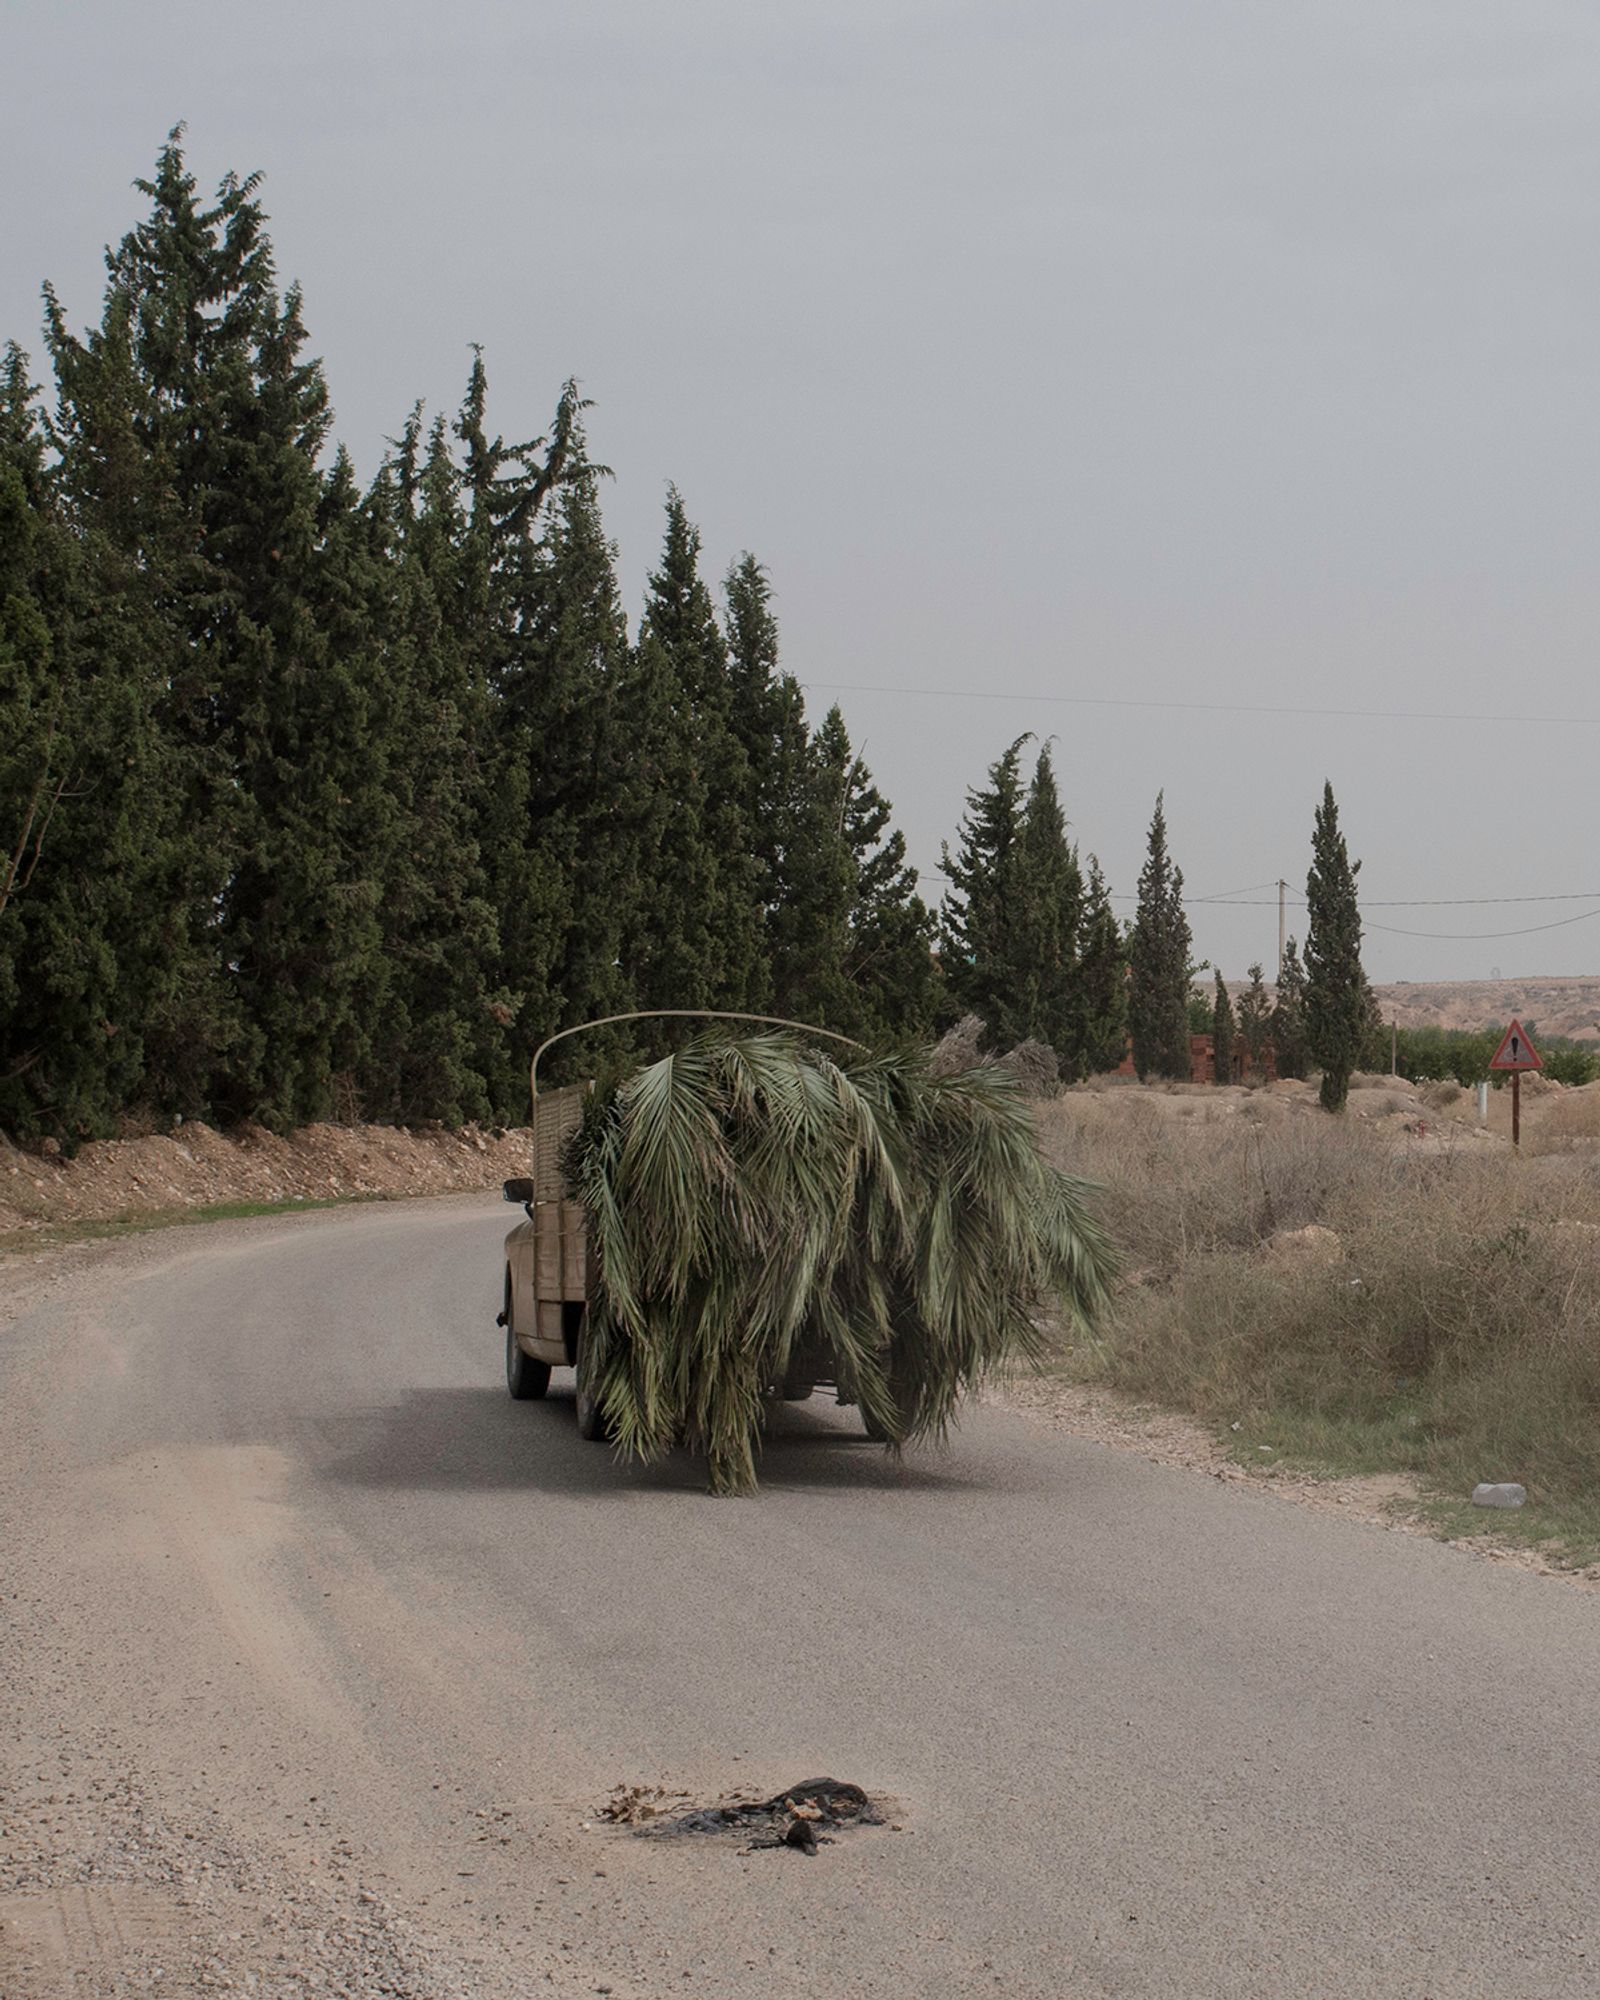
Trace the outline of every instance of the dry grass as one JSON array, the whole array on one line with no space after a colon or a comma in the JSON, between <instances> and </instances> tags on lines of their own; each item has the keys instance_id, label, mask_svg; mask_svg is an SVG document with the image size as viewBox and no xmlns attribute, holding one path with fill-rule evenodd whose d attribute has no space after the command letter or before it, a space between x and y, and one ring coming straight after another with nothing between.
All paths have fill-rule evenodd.
<instances>
[{"instance_id":1,"label":"dry grass","mask_svg":"<svg viewBox=\"0 0 1600 2000\"><path fill-rule=\"evenodd\" d=\"M1541 1104L1535 1133L1540 1148L1600 1141L1600 1081L1564 1091Z\"/></svg>"},{"instance_id":2,"label":"dry grass","mask_svg":"<svg viewBox=\"0 0 1600 2000\"><path fill-rule=\"evenodd\" d=\"M1600 1544L1600 1148L1584 1127L1600 1115L1600 1091L1563 1092L1539 1108L1563 1119L1543 1130L1551 1155L1525 1158L1451 1125L1416 1137L1418 1099L1375 1079L1351 1097L1364 1116L1325 1117L1293 1086L1251 1093L1072 1092L1038 1111L1052 1157L1103 1184L1103 1214L1127 1254L1128 1275L1099 1342L1070 1356L1071 1369L1276 1443L1282 1453L1346 1470L1410 1470L1457 1494L1481 1479L1522 1479L1535 1502L1526 1525L1557 1533L1587 1559Z\"/></svg>"}]
</instances>

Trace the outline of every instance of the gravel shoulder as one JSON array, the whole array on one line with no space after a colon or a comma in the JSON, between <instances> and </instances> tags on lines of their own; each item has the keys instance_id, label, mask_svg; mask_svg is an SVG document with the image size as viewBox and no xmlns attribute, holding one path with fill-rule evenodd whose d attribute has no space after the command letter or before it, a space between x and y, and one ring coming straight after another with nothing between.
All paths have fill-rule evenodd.
<instances>
[{"instance_id":1,"label":"gravel shoulder","mask_svg":"<svg viewBox=\"0 0 1600 2000\"><path fill-rule=\"evenodd\" d=\"M256 1703L263 1658L228 1660L258 1626L271 1653L271 1612L231 1570L249 1563L251 1532L234 1509L227 1479L173 1481L163 1495L160 1561L211 1565L212 1602L199 1649L178 1663L163 1647L158 1617L141 1619L127 1590L153 1524L115 1508L121 1475L86 1482L53 1475L51 1381L34 1364L8 1375L0 1508L6 1550L0 1656L0 1993L7 2000L104 2000L137 1994L188 1996L240 1990L267 2000L303 2000L312 1993L420 2000L484 2000L469 1941L436 1924L420 1926L396 1901L392 1856L330 1811L304 1747L288 1755ZM55 1328L63 1347L101 1345L107 1299L239 1251L339 1229L347 1212L321 1210L0 1255L0 1363L37 1360L5 1352L23 1329ZM218 1730L205 1700L234 1673L233 1720ZM481 1196L430 1203L440 1210L482 1209ZM125 1562L105 1542L108 1499ZM540 1991L593 1993L593 1982L562 1982ZM242 1770L258 1794L246 1800L236 1786Z\"/></svg>"},{"instance_id":2,"label":"gravel shoulder","mask_svg":"<svg viewBox=\"0 0 1600 2000\"><path fill-rule=\"evenodd\" d=\"M1403 1534L1439 1540L1439 1532L1422 1511L1427 1495L1419 1482L1408 1474L1318 1475L1281 1465L1245 1466L1210 1430L1181 1412L1154 1407L1106 1387L1073 1382L1051 1374L1018 1374L991 1386L985 1399L1051 1431L1137 1455L1158 1465L1244 1486L1277 1500ZM1583 1591L1600 1592L1600 1565L1575 1568L1550 1561L1534 1547L1496 1540L1488 1530L1469 1541L1453 1541L1450 1545L1473 1558L1545 1576Z\"/></svg>"}]
</instances>

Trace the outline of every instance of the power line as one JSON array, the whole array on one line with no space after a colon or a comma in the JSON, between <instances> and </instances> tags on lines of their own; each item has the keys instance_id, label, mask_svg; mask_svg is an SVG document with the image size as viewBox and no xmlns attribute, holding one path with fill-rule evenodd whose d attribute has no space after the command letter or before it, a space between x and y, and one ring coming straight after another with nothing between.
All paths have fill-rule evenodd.
<instances>
[{"instance_id":1,"label":"power line","mask_svg":"<svg viewBox=\"0 0 1600 2000\"><path fill-rule=\"evenodd\" d=\"M1368 921L1363 914L1363 928L1387 934L1442 941L1490 941L1534 934L1587 921L1600 915L1600 907L1532 926L1487 933L1438 933ZM1596 901L1599 891L1584 895L1572 894L1474 898L1426 899L1364 903L1361 909L1376 908L1442 907L1515 904L1577 900ZM1277 907L1276 902L1241 900L1225 897L1184 899L1184 906L1266 908ZM1118 893L1111 900L1137 903L1137 895ZM1305 900L1296 898L1293 906L1304 909Z\"/></svg>"},{"instance_id":2,"label":"power line","mask_svg":"<svg viewBox=\"0 0 1600 2000\"><path fill-rule=\"evenodd\" d=\"M1600 906L1573 916L1555 920L1549 923L1494 933L1452 934L1411 930L1382 924L1365 924L1364 928L1396 935L1452 941L1485 941L1495 939L1519 937L1583 922L1600 915Z\"/></svg>"},{"instance_id":3,"label":"power line","mask_svg":"<svg viewBox=\"0 0 1600 2000\"><path fill-rule=\"evenodd\" d=\"M1600 902L1600 890L1590 892L1504 896L1420 899L1361 899L1360 908L1397 908L1479 906L1575 901ZM1276 900L1245 900L1243 891L1230 891L1219 895L1184 899L1185 907L1201 905L1232 907L1276 907ZM1138 901L1136 894L1117 892L1111 899L1129 902ZM1297 897L1287 899L1296 908L1306 907L1305 898Z\"/></svg>"},{"instance_id":4,"label":"power line","mask_svg":"<svg viewBox=\"0 0 1600 2000\"><path fill-rule=\"evenodd\" d=\"M1363 907L1441 907L1600 900L1600 889L1592 892L1570 892L1532 895L1422 899L1375 899L1369 902L1363 899Z\"/></svg>"},{"instance_id":5,"label":"power line","mask_svg":"<svg viewBox=\"0 0 1600 2000\"><path fill-rule=\"evenodd\" d=\"M1487 724L1520 723L1551 727L1600 727L1600 716L1554 716L1507 712L1403 711L1241 703L1214 703L1116 697L1015 693L994 689L922 688L801 680L799 685L813 691L883 694L925 699L946 698L1044 705L1118 708L1142 710L1346 719Z\"/></svg>"},{"instance_id":6,"label":"power line","mask_svg":"<svg viewBox=\"0 0 1600 2000\"><path fill-rule=\"evenodd\" d=\"M1224 903L1236 898L1248 895L1252 890L1268 888L1275 886L1275 882L1265 882L1205 897L1185 898L1185 906L1194 905Z\"/></svg>"},{"instance_id":7,"label":"power line","mask_svg":"<svg viewBox=\"0 0 1600 2000\"><path fill-rule=\"evenodd\" d=\"M1589 892L1538 893L1533 895L1420 899L1378 899L1361 902L1364 929L1386 934L1442 941L1489 941L1530 935L1587 921L1600 915L1600 890ZM1438 933L1368 921L1364 914L1367 909L1501 906L1572 901L1597 903L1595 908L1537 925L1486 933ZM1183 898L1183 908L1278 908L1277 899L1251 899L1243 889L1208 896ZM1134 893L1113 892L1109 900L1136 904L1140 898ZM950 878L937 871L926 871L930 879L946 881ZM1307 908L1305 898L1289 898L1294 908ZM1274 885L1265 883L1248 886L1257 889Z\"/></svg>"}]
</instances>

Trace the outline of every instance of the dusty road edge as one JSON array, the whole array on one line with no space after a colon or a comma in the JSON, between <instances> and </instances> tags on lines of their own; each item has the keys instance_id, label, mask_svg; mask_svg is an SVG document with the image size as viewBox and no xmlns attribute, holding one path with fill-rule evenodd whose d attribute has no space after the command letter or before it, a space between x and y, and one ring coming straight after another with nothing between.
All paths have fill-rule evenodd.
<instances>
[{"instance_id":1,"label":"dusty road edge","mask_svg":"<svg viewBox=\"0 0 1600 2000\"><path fill-rule=\"evenodd\" d=\"M1150 1462L1245 1487L1251 1492L1384 1529L1441 1542L1467 1557L1527 1571L1587 1591L1600 1591L1600 1564L1578 1568L1560 1563L1533 1546L1496 1539L1490 1531L1467 1540L1446 1533L1421 1510L1434 1495L1406 1473L1321 1477L1284 1466L1244 1467L1206 1426L1184 1412L1147 1404L1109 1388L1070 1382L1058 1376L1019 1374L992 1383L981 1396L984 1404L1008 1410L1039 1426L1142 1457Z\"/></svg>"}]
</instances>

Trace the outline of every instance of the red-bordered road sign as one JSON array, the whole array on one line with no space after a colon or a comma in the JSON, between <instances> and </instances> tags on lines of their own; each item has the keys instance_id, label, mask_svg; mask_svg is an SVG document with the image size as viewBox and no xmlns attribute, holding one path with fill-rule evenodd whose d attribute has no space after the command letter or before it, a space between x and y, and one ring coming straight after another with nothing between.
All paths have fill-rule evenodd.
<instances>
[{"instance_id":1,"label":"red-bordered road sign","mask_svg":"<svg viewBox=\"0 0 1600 2000\"><path fill-rule=\"evenodd\" d=\"M1543 1069L1542 1059L1518 1021L1513 1019L1488 1066L1491 1071L1514 1073Z\"/></svg>"}]
</instances>

